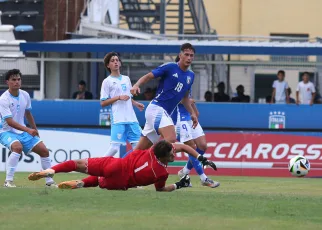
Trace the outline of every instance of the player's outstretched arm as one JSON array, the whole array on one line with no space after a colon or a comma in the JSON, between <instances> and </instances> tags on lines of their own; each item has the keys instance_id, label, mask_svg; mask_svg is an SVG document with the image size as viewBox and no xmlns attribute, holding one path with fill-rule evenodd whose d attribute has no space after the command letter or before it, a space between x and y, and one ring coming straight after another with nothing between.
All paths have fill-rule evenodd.
<instances>
[{"instance_id":1,"label":"player's outstretched arm","mask_svg":"<svg viewBox=\"0 0 322 230\"><path fill-rule=\"evenodd\" d=\"M149 73L140 78L133 86L130 91L132 95L136 95L135 96L141 93L140 90L140 86L147 83L148 82L153 79L154 79L154 76L152 72Z\"/></svg>"},{"instance_id":2,"label":"player's outstretched arm","mask_svg":"<svg viewBox=\"0 0 322 230\"><path fill-rule=\"evenodd\" d=\"M156 191L163 192L171 192L177 189L183 188L185 187L189 187L190 183L190 177L187 175L186 175L180 179L181 180L172 185L165 186L159 187L157 183L156 185L155 183Z\"/></svg>"},{"instance_id":3,"label":"player's outstretched arm","mask_svg":"<svg viewBox=\"0 0 322 230\"><path fill-rule=\"evenodd\" d=\"M204 166L208 165L209 166L215 170L217 170L215 163L209 160L205 157L201 155L195 150L189 146L184 144L173 144L176 153L179 152L185 152L190 155L198 159L203 165Z\"/></svg>"}]
</instances>

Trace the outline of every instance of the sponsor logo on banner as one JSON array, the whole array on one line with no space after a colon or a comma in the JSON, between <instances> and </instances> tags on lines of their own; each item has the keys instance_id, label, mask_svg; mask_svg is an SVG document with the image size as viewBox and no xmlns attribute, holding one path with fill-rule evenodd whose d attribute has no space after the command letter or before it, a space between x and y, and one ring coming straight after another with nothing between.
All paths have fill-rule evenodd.
<instances>
[{"instance_id":1,"label":"sponsor logo on banner","mask_svg":"<svg viewBox=\"0 0 322 230\"><path fill-rule=\"evenodd\" d=\"M52 130L39 130L40 137L49 150L52 166L69 160L84 159L84 158L103 157L108 148L110 143L110 136L89 133L73 132L60 131ZM40 157L34 153L24 154L21 158L17 168L17 172L29 172L42 170L41 169ZM4 171L5 169L6 162L10 153L8 149L3 146L0 152L0 171Z\"/></svg>"},{"instance_id":2,"label":"sponsor logo on banner","mask_svg":"<svg viewBox=\"0 0 322 230\"><path fill-rule=\"evenodd\" d=\"M272 129L285 129L285 120L286 122L285 114L284 112L276 111L272 112L270 112L269 117L269 128Z\"/></svg>"}]
</instances>

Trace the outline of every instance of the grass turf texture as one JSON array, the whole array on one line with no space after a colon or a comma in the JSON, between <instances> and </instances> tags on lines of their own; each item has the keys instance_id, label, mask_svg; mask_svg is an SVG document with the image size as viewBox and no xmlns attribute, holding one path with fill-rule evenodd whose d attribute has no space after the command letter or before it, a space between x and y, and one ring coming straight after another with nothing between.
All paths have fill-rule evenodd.
<instances>
[{"instance_id":1,"label":"grass turf texture","mask_svg":"<svg viewBox=\"0 0 322 230\"><path fill-rule=\"evenodd\" d=\"M152 186L141 189L131 189L127 191L109 191L96 188L73 190L44 189L44 180L33 182L27 180L27 173L16 173L15 184L21 188L0 188L0 229L43 229L129 229L133 230L140 229L181 229L185 230L192 229L281 229L320 229L322 225L322 212L321 179L289 178L219 177L217 179L222 185L216 189L201 186L198 177L192 177L193 188L182 189L171 193L157 193ZM75 174L59 174L54 177L57 182L82 178L83 175ZM177 176L171 176L167 182L172 183L177 180ZM1 184L4 179L4 173L0 173Z\"/></svg>"}]
</instances>

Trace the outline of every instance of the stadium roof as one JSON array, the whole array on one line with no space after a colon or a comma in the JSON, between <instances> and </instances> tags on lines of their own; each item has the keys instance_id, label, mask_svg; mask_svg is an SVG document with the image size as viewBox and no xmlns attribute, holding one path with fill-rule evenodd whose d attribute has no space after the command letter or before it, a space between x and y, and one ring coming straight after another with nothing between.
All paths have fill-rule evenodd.
<instances>
[{"instance_id":1,"label":"stadium roof","mask_svg":"<svg viewBox=\"0 0 322 230\"><path fill-rule=\"evenodd\" d=\"M59 41L33 42L21 43L20 50L24 52L107 52L112 51L134 53L178 53L180 45L186 42L188 42L194 45L197 54L233 54L266 55L322 55L322 43L316 42L288 42L253 41L224 41L214 40L210 41L206 40L150 40L128 39L87 38L82 39L75 39Z\"/></svg>"}]
</instances>

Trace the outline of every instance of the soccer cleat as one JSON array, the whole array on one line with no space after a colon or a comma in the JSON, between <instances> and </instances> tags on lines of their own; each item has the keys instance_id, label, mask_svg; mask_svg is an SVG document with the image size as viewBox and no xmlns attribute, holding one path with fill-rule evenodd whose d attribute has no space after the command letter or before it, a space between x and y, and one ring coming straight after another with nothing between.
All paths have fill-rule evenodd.
<instances>
[{"instance_id":1,"label":"soccer cleat","mask_svg":"<svg viewBox=\"0 0 322 230\"><path fill-rule=\"evenodd\" d=\"M49 188L58 188L58 185L54 182L50 182L52 183L46 183L46 187Z\"/></svg>"},{"instance_id":2,"label":"soccer cleat","mask_svg":"<svg viewBox=\"0 0 322 230\"><path fill-rule=\"evenodd\" d=\"M204 186L210 187L211 188L215 188L221 185L219 184L221 183L212 180L208 178L207 177L205 181L201 181L201 185Z\"/></svg>"},{"instance_id":3,"label":"soccer cleat","mask_svg":"<svg viewBox=\"0 0 322 230\"><path fill-rule=\"evenodd\" d=\"M58 184L58 188L61 189L75 189L82 188L84 186L84 182L80 180L73 180L71 181L60 182L62 183Z\"/></svg>"},{"instance_id":4,"label":"soccer cleat","mask_svg":"<svg viewBox=\"0 0 322 230\"><path fill-rule=\"evenodd\" d=\"M39 172L35 172L29 175L28 178L29 180L33 181L38 180L42 178L49 177L53 177L55 173L56 172L52 169L46 169L46 170Z\"/></svg>"},{"instance_id":5,"label":"soccer cleat","mask_svg":"<svg viewBox=\"0 0 322 230\"><path fill-rule=\"evenodd\" d=\"M184 177L186 174L183 173L183 169L182 168L179 172L178 170L178 175L180 179ZM192 187L192 183L190 181L189 187Z\"/></svg>"},{"instance_id":6,"label":"soccer cleat","mask_svg":"<svg viewBox=\"0 0 322 230\"><path fill-rule=\"evenodd\" d=\"M3 186L9 188L14 188L17 186L12 182L14 181L5 181Z\"/></svg>"}]
</instances>

